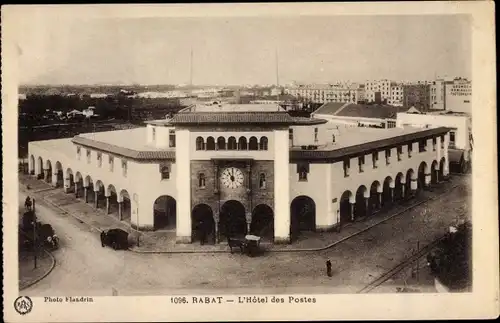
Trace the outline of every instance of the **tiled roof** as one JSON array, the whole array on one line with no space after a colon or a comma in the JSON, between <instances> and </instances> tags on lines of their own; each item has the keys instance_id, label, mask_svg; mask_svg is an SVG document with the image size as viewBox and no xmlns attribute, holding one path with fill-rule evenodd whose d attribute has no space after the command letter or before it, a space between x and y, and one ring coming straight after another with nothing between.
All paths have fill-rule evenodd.
<instances>
[{"instance_id":1,"label":"tiled roof","mask_svg":"<svg viewBox=\"0 0 500 323\"><path fill-rule=\"evenodd\" d=\"M293 124L294 120L288 113L284 112L201 112L191 113L183 112L175 115L170 122L175 125L194 124Z\"/></svg>"},{"instance_id":2,"label":"tiled roof","mask_svg":"<svg viewBox=\"0 0 500 323\"><path fill-rule=\"evenodd\" d=\"M342 103L326 103L314 112L314 114L326 114L334 116L347 117L374 118L380 119L393 118L395 119L397 112L406 112L409 108L390 106L392 105L382 105L374 104L370 105L366 104Z\"/></svg>"},{"instance_id":3,"label":"tiled roof","mask_svg":"<svg viewBox=\"0 0 500 323\"><path fill-rule=\"evenodd\" d=\"M106 143L79 136L75 136L71 141L76 144L83 146L88 147L122 156L137 160L175 160L175 151L171 150L163 150L143 151L135 150Z\"/></svg>"},{"instance_id":4,"label":"tiled roof","mask_svg":"<svg viewBox=\"0 0 500 323\"><path fill-rule=\"evenodd\" d=\"M327 120L316 118L297 117L293 117L294 121L294 125L315 125L324 124L328 122Z\"/></svg>"},{"instance_id":5,"label":"tiled roof","mask_svg":"<svg viewBox=\"0 0 500 323\"><path fill-rule=\"evenodd\" d=\"M360 153L376 149L381 149L404 143L413 140L417 140L436 135L446 134L452 128L440 127L436 128L428 129L414 133L401 135L393 137L364 143L357 145L349 146L333 150L324 151L316 150L302 150L290 151L290 160L321 160L326 159L330 160L341 159L346 156L354 156Z\"/></svg>"}]
</instances>

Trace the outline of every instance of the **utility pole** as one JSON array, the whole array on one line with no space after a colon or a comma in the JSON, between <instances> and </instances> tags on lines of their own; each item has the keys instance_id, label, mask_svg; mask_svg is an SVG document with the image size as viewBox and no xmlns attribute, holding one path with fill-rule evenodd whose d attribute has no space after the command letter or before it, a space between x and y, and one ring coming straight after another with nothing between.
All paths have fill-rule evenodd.
<instances>
[{"instance_id":1,"label":"utility pole","mask_svg":"<svg viewBox=\"0 0 500 323\"><path fill-rule=\"evenodd\" d=\"M37 248L38 244L37 240L37 221L35 209L35 199L33 199L33 206L32 210L33 214L33 222L34 220L33 227L33 240L34 260L34 269L38 268L37 267Z\"/></svg>"}]
</instances>

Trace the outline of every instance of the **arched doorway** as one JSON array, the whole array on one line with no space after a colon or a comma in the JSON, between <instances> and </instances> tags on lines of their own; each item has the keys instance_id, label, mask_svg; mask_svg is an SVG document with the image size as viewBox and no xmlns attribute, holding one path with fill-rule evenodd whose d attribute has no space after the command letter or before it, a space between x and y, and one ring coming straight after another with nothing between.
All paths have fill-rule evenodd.
<instances>
[{"instance_id":1,"label":"arched doorway","mask_svg":"<svg viewBox=\"0 0 500 323\"><path fill-rule=\"evenodd\" d=\"M370 187L370 192L369 203L368 208L366 212L367 215L371 215L376 211L380 210L382 205L381 202L381 196L378 194L381 194L381 185L379 181L374 181Z\"/></svg>"},{"instance_id":2,"label":"arched doorway","mask_svg":"<svg viewBox=\"0 0 500 323\"><path fill-rule=\"evenodd\" d=\"M353 206L355 202L355 200L354 196L351 191L347 190L348 191L344 191L342 195L341 195L339 208L340 216L340 224L342 225L347 223L352 222L353 216Z\"/></svg>"},{"instance_id":3,"label":"arched doorway","mask_svg":"<svg viewBox=\"0 0 500 323\"><path fill-rule=\"evenodd\" d=\"M57 160L55 164L55 168L56 178L57 178L56 183L54 183L56 187L64 187L64 178L62 164L58 161Z\"/></svg>"},{"instance_id":4,"label":"arched doorway","mask_svg":"<svg viewBox=\"0 0 500 323\"><path fill-rule=\"evenodd\" d=\"M428 174L428 167L426 162L422 162L419 166L418 170L417 181L417 189L418 191L422 190L427 186L426 183L426 174Z\"/></svg>"},{"instance_id":5,"label":"arched doorway","mask_svg":"<svg viewBox=\"0 0 500 323\"><path fill-rule=\"evenodd\" d=\"M86 186L86 198L85 202L90 203L94 203L94 184L92 179L88 174L85 178L84 183L85 188Z\"/></svg>"},{"instance_id":6,"label":"arched doorway","mask_svg":"<svg viewBox=\"0 0 500 323\"><path fill-rule=\"evenodd\" d=\"M356 197L355 210L354 215L355 213L355 219L361 218L366 216L368 210L367 205L367 201L369 197L367 189L364 185L361 185L356 192Z\"/></svg>"},{"instance_id":7,"label":"arched doorway","mask_svg":"<svg viewBox=\"0 0 500 323\"><path fill-rule=\"evenodd\" d=\"M84 194L84 182L83 177L80 172L76 172L75 177L75 197L82 197Z\"/></svg>"},{"instance_id":8,"label":"arched doorway","mask_svg":"<svg viewBox=\"0 0 500 323\"><path fill-rule=\"evenodd\" d=\"M382 200L382 208L384 208L389 207L392 203L394 198L393 193L394 195L393 187L394 189L394 183L393 179L389 176L387 176L384 181L383 185Z\"/></svg>"},{"instance_id":9,"label":"arched doorway","mask_svg":"<svg viewBox=\"0 0 500 323\"><path fill-rule=\"evenodd\" d=\"M432 164L431 165L431 184L435 185L436 184L438 183L438 179L439 173L438 175L439 170L438 169L438 165L437 161L434 160Z\"/></svg>"},{"instance_id":10,"label":"arched doorway","mask_svg":"<svg viewBox=\"0 0 500 323\"><path fill-rule=\"evenodd\" d=\"M315 223L316 217L315 203L313 199L307 196L298 196L292 200L291 205L291 217L290 221L291 231L291 239L297 238L301 231L315 231L316 227Z\"/></svg>"},{"instance_id":11,"label":"arched doorway","mask_svg":"<svg viewBox=\"0 0 500 323\"><path fill-rule=\"evenodd\" d=\"M176 200L172 197L168 195L162 195L154 201L154 230L167 229L176 229Z\"/></svg>"},{"instance_id":12,"label":"arched doorway","mask_svg":"<svg viewBox=\"0 0 500 323\"><path fill-rule=\"evenodd\" d=\"M192 242L200 241L201 244L208 243L213 244L216 242L215 229L215 222L213 216L213 212L211 208L206 204L198 204L193 208L191 216L192 222Z\"/></svg>"},{"instance_id":13,"label":"arched doorway","mask_svg":"<svg viewBox=\"0 0 500 323\"><path fill-rule=\"evenodd\" d=\"M108 196L109 202L109 206L107 212L108 214L112 214L118 217L118 198L117 191L114 185L110 184L109 186L108 184L106 195Z\"/></svg>"},{"instance_id":14,"label":"arched doorway","mask_svg":"<svg viewBox=\"0 0 500 323\"><path fill-rule=\"evenodd\" d=\"M439 181L444 181L444 173L445 163L446 161L444 157L440 160L439 167Z\"/></svg>"},{"instance_id":15,"label":"arched doorway","mask_svg":"<svg viewBox=\"0 0 500 323\"><path fill-rule=\"evenodd\" d=\"M405 184L404 178L404 174L402 173L398 173L396 177L394 185L395 185L394 192L394 201L399 201L403 199L404 195L404 182Z\"/></svg>"},{"instance_id":16,"label":"arched doorway","mask_svg":"<svg viewBox=\"0 0 500 323\"><path fill-rule=\"evenodd\" d=\"M35 159L33 155L30 155L29 162L29 174L31 175L35 175L35 167L36 167L35 163Z\"/></svg>"},{"instance_id":17,"label":"arched doorway","mask_svg":"<svg viewBox=\"0 0 500 323\"><path fill-rule=\"evenodd\" d=\"M220 226L219 231L221 236L225 238L234 237L244 237L247 233L247 226L246 219L245 208L241 202L234 200L229 200L222 205L220 215Z\"/></svg>"},{"instance_id":18,"label":"arched doorway","mask_svg":"<svg viewBox=\"0 0 500 323\"><path fill-rule=\"evenodd\" d=\"M68 188L68 191L70 191L74 190L74 185L75 185L73 172L71 168L68 168L66 171L66 175L65 182L67 179L68 183L67 181Z\"/></svg>"},{"instance_id":19,"label":"arched doorway","mask_svg":"<svg viewBox=\"0 0 500 323\"><path fill-rule=\"evenodd\" d=\"M48 183L52 183L52 171L53 173L52 165L50 160L46 160L45 170L47 171L47 172L45 180Z\"/></svg>"},{"instance_id":20,"label":"arched doorway","mask_svg":"<svg viewBox=\"0 0 500 323\"><path fill-rule=\"evenodd\" d=\"M120 193L120 199L122 202L121 211L121 215L120 220L131 223L131 201L130 196L127 190L123 189Z\"/></svg>"},{"instance_id":21,"label":"arched doorway","mask_svg":"<svg viewBox=\"0 0 500 323\"><path fill-rule=\"evenodd\" d=\"M36 174L38 179L42 179L44 175L43 166L43 161L41 157L38 157L37 161L36 170Z\"/></svg>"},{"instance_id":22,"label":"arched doorway","mask_svg":"<svg viewBox=\"0 0 500 323\"><path fill-rule=\"evenodd\" d=\"M261 237L264 239L272 241L274 240L274 213L271 207L265 204L258 204L254 209L252 213L252 220L250 228L250 233Z\"/></svg>"},{"instance_id":23,"label":"arched doorway","mask_svg":"<svg viewBox=\"0 0 500 323\"><path fill-rule=\"evenodd\" d=\"M105 187L102 181L101 180L97 180L94 187L94 205L96 209L103 208L107 207L106 206Z\"/></svg>"},{"instance_id":24,"label":"arched doorway","mask_svg":"<svg viewBox=\"0 0 500 323\"><path fill-rule=\"evenodd\" d=\"M406 174L405 191L405 198L410 198L414 192L413 193L412 186L412 182L415 178L414 177L414 173L413 169L409 169Z\"/></svg>"}]
</instances>

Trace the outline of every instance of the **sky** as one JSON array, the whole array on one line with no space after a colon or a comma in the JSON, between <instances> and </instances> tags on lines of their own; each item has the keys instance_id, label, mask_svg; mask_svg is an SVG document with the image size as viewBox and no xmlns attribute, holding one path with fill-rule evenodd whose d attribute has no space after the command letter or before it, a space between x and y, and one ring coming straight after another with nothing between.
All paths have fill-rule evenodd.
<instances>
[{"instance_id":1,"label":"sky","mask_svg":"<svg viewBox=\"0 0 500 323\"><path fill-rule=\"evenodd\" d=\"M412 80L428 80L440 76L454 76L471 77L471 20L467 15L372 16L271 17L133 18L103 18L45 19L41 15L19 21L18 45L21 84L181 84L190 82L190 58L193 51L193 84L217 85L244 84L273 84L277 82L276 61L278 65L279 84L285 84L293 81L307 83L324 83L338 81L360 82L371 79Z\"/></svg>"}]
</instances>

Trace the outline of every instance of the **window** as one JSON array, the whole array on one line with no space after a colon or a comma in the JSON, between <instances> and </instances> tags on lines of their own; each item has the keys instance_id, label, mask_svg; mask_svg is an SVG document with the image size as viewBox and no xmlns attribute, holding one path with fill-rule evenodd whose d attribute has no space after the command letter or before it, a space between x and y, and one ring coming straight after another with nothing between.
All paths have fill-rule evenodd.
<instances>
[{"instance_id":1,"label":"window","mask_svg":"<svg viewBox=\"0 0 500 323\"><path fill-rule=\"evenodd\" d=\"M81 147L79 146L77 146L77 159L80 160L81 156Z\"/></svg>"},{"instance_id":2,"label":"window","mask_svg":"<svg viewBox=\"0 0 500 323\"><path fill-rule=\"evenodd\" d=\"M260 189L265 189L266 187L266 178L264 173L261 173L259 176L259 185Z\"/></svg>"},{"instance_id":3,"label":"window","mask_svg":"<svg viewBox=\"0 0 500 323\"><path fill-rule=\"evenodd\" d=\"M454 131L450 131L450 145L455 145L455 133Z\"/></svg>"},{"instance_id":4,"label":"window","mask_svg":"<svg viewBox=\"0 0 500 323\"><path fill-rule=\"evenodd\" d=\"M97 153L97 163L99 168L103 167L102 166L102 153L98 152L100 153Z\"/></svg>"},{"instance_id":5,"label":"window","mask_svg":"<svg viewBox=\"0 0 500 323\"><path fill-rule=\"evenodd\" d=\"M176 139L175 130L169 130L169 147L175 147L176 145L175 143Z\"/></svg>"},{"instance_id":6,"label":"window","mask_svg":"<svg viewBox=\"0 0 500 323\"><path fill-rule=\"evenodd\" d=\"M260 142L260 150L268 150L268 141L267 137L263 136L265 137L261 137Z\"/></svg>"},{"instance_id":7,"label":"window","mask_svg":"<svg viewBox=\"0 0 500 323\"><path fill-rule=\"evenodd\" d=\"M152 129L152 141L155 141L156 139L156 129L154 126Z\"/></svg>"},{"instance_id":8,"label":"window","mask_svg":"<svg viewBox=\"0 0 500 323\"><path fill-rule=\"evenodd\" d=\"M391 149L386 149L385 151L386 165L389 165L390 163L391 153Z\"/></svg>"},{"instance_id":9,"label":"window","mask_svg":"<svg viewBox=\"0 0 500 323\"><path fill-rule=\"evenodd\" d=\"M122 160L122 173L125 178L127 175L127 162L126 160Z\"/></svg>"},{"instance_id":10,"label":"window","mask_svg":"<svg viewBox=\"0 0 500 323\"><path fill-rule=\"evenodd\" d=\"M365 158L364 156L361 156L359 157L358 158L359 172L364 172L364 168Z\"/></svg>"},{"instance_id":11,"label":"window","mask_svg":"<svg viewBox=\"0 0 500 323\"><path fill-rule=\"evenodd\" d=\"M255 137L251 137L249 140L249 150L258 150L258 145L257 138Z\"/></svg>"},{"instance_id":12,"label":"window","mask_svg":"<svg viewBox=\"0 0 500 323\"><path fill-rule=\"evenodd\" d=\"M308 174L309 170L309 165L307 164L298 164L297 170L299 175L299 181L307 181Z\"/></svg>"},{"instance_id":13,"label":"window","mask_svg":"<svg viewBox=\"0 0 500 323\"><path fill-rule=\"evenodd\" d=\"M317 142L318 140L318 128L314 128L314 141Z\"/></svg>"},{"instance_id":14,"label":"window","mask_svg":"<svg viewBox=\"0 0 500 323\"><path fill-rule=\"evenodd\" d=\"M378 152L373 152L372 154L372 158L373 168L377 168L378 166Z\"/></svg>"},{"instance_id":15,"label":"window","mask_svg":"<svg viewBox=\"0 0 500 323\"><path fill-rule=\"evenodd\" d=\"M217 143L217 150L224 150L226 149L226 145L225 138L221 136L219 138L218 136Z\"/></svg>"},{"instance_id":16,"label":"window","mask_svg":"<svg viewBox=\"0 0 500 323\"><path fill-rule=\"evenodd\" d=\"M215 150L215 141L213 137L208 137L207 139L206 146L206 150Z\"/></svg>"},{"instance_id":17,"label":"window","mask_svg":"<svg viewBox=\"0 0 500 323\"><path fill-rule=\"evenodd\" d=\"M293 130L294 129L289 129L289 140L292 141L293 141L293 135L294 137Z\"/></svg>"},{"instance_id":18,"label":"window","mask_svg":"<svg viewBox=\"0 0 500 323\"><path fill-rule=\"evenodd\" d=\"M237 145L236 138L231 136L231 137L228 138L227 149L230 150L235 150L237 149Z\"/></svg>"},{"instance_id":19,"label":"window","mask_svg":"<svg viewBox=\"0 0 500 323\"><path fill-rule=\"evenodd\" d=\"M426 150L426 148L427 140L422 140L420 141L419 142L419 152L425 152Z\"/></svg>"},{"instance_id":20,"label":"window","mask_svg":"<svg viewBox=\"0 0 500 323\"><path fill-rule=\"evenodd\" d=\"M170 178L170 168L168 166L165 166L161 167L161 179L164 180L169 180Z\"/></svg>"},{"instance_id":21,"label":"window","mask_svg":"<svg viewBox=\"0 0 500 323\"><path fill-rule=\"evenodd\" d=\"M343 167L344 173L344 177L349 177L350 165L350 159L347 159L343 161Z\"/></svg>"},{"instance_id":22,"label":"window","mask_svg":"<svg viewBox=\"0 0 500 323\"><path fill-rule=\"evenodd\" d=\"M238 149L241 150L247 150L248 148L247 141L246 137L240 137L238 141Z\"/></svg>"},{"instance_id":23,"label":"window","mask_svg":"<svg viewBox=\"0 0 500 323\"><path fill-rule=\"evenodd\" d=\"M435 137L431 139L433 140L432 141L433 151L436 151L436 141L437 141Z\"/></svg>"},{"instance_id":24,"label":"window","mask_svg":"<svg viewBox=\"0 0 500 323\"><path fill-rule=\"evenodd\" d=\"M87 163L90 163L91 161L91 150L87 149L86 151Z\"/></svg>"},{"instance_id":25,"label":"window","mask_svg":"<svg viewBox=\"0 0 500 323\"><path fill-rule=\"evenodd\" d=\"M408 158L411 158L412 156L412 145L413 145L411 142L410 145L409 143L407 147L408 151Z\"/></svg>"},{"instance_id":26,"label":"window","mask_svg":"<svg viewBox=\"0 0 500 323\"><path fill-rule=\"evenodd\" d=\"M114 158L113 156L109 156L108 160L110 169L111 172L115 171L114 170Z\"/></svg>"},{"instance_id":27,"label":"window","mask_svg":"<svg viewBox=\"0 0 500 323\"><path fill-rule=\"evenodd\" d=\"M196 140L196 150L204 150L204 139L201 137L197 137Z\"/></svg>"},{"instance_id":28,"label":"window","mask_svg":"<svg viewBox=\"0 0 500 323\"><path fill-rule=\"evenodd\" d=\"M403 160L402 159L402 146L398 146L397 149L398 162L399 161Z\"/></svg>"},{"instance_id":29,"label":"window","mask_svg":"<svg viewBox=\"0 0 500 323\"><path fill-rule=\"evenodd\" d=\"M205 177L204 173L200 173L198 176L198 184L199 188L205 188Z\"/></svg>"}]
</instances>

